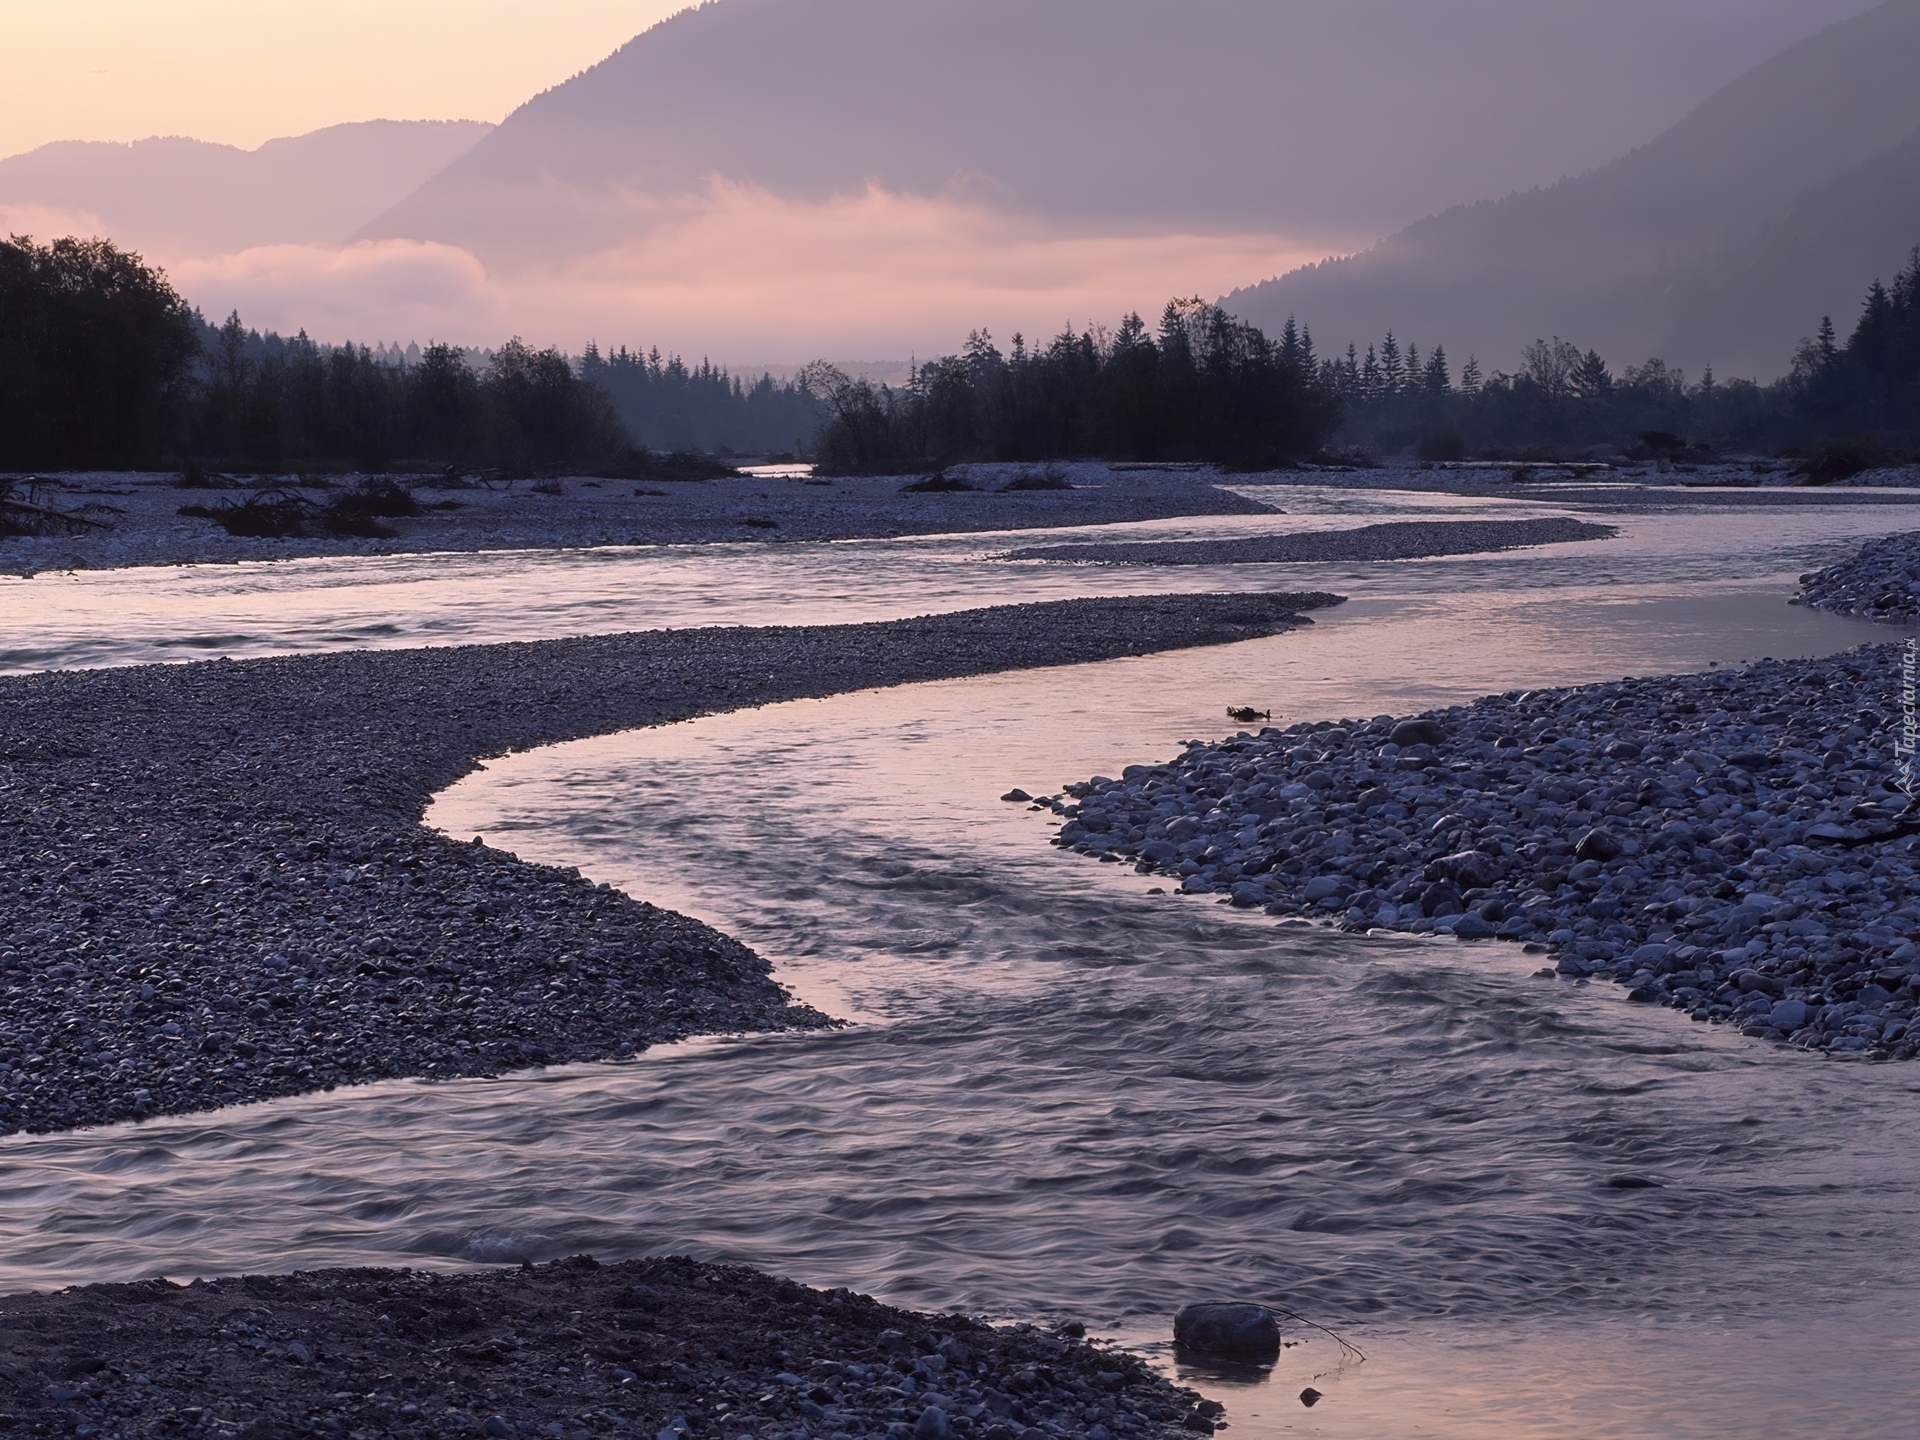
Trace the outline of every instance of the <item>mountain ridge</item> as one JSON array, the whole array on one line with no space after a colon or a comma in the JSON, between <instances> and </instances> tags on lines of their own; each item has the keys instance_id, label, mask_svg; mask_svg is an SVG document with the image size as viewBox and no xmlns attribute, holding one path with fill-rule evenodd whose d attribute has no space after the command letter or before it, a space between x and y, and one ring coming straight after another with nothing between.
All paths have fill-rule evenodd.
<instances>
[{"instance_id":1,"label":"mountain ridge","mask_svg":"<svg viewBox=\"0 0 1920 1440\"><path fill-rule=\"evenodd\" d=\"M269 244L338 243L463 153L494 127L483 121L373 121L346 123L265 142L252 150L179 136L157 136L129 142L60 141L0 160L0 206L33 206L77 216L94 216L120 244L177 255L231 252Z\"/></svg>"},{"instance_id":2,"label":"mountain ridge","mask_svg":"<svg viewBox=\"0 0 1920 1440\"><path fill-rule=\"evenodd\" d=\"M1605 166L1551 185L1458 207L1424 218L1371 248L1233 291L1222 303L1255 324L1276 325L1294 313L1326 344L1368 343L1391 329L1422 344L1443 343L1459 360L1474 352L1486 366L1513 364L1526 342L1554 332L1624 363L1658 355L1684 365L1766 377L1788 368L1794 343L1828 313L1856 303L1875 273L1888 274L1920 236L1920 203L1896 203L1876 221L1870 237L1853 236L1845 266L1808 255L1798 272L1765 246L1808 231L1803 214L1844 201L1863 213L1871 208L1850 175L1905 174L1896 161L1920 130L1920 88L1908 82L1920 54L1920 0L1893 0L1809 38L1731 82L1661 135ZM1771 292L1728 271L1773 277Z\"/></svg>"}]
</instances>

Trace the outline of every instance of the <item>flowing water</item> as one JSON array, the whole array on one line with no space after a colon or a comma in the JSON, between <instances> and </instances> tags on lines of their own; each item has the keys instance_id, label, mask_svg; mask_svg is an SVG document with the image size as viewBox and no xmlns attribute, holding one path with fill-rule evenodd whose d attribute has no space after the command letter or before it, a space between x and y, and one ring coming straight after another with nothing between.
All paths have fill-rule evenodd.
<instances>
[{"instance_id":1,"label":"flowing water","mask_svg":"<svg viewBox=\"0 0 1920 1440\"><path fill-rule=\"evenodd\" d=\"M1005 563L990 557L1023 546L1096 540L1203 539L1345 527L1388 519L1516 519L1569 512L1565 506L1415 493L1269 485L1243 491L1287 511L1282 515L1195 518L1083 529L810 544L730 544L483 553L371 556L0 576L0 673L349 649L386 649L692 626L854 622L955 610L991 603L1210 588L1337 589L1352 595L1424 596L1465 584L1481 589L1615 585L1627 579L1779 584L1842 555L1854 538L1911 528L1920 514L1911 504L1700 512L1676 493L1675 508L1642 515L1596 517L1623 526L1630 544L1567 545L1490 558L1350 566L1324 564L1155 569Z\"/></svg>"},{"instance_id":2,"label":"flowing water","mask_svg":"<svg viewBox=\"0 0 1920 1440\"><path fill-rule=\"evenodd\" d=\"M1304 632L1214 649L800 702L513 756L448 791L428 820L703 917L761 949L799 995L855 1023L834 1033L696 1041L629 1062L442 1085L388 1084L184 1119L0 1142L0 1287L360 1262L453 1265L592 1250L605 1257L675 1250L747 1260L816 1284L851 1284L899 1303L1034 1318L1072 1315L1130 1343L1163 1348L1169 1311L1193 1297L1262 1299L1337 1328L1367 1354L1355 1363L1310 1330L1270 1374L1206 1374L1239 1431L1276 1436L1878 1436L1910 1433L1920 1280L1911 1240L1920 1200L1920 1071L1788 1053L1627 1002L1618 988L1544 978L1512 947L1342 934L1159 892L1155 879L1047 847L1046 816L994 798L1170 755L1186 737L1219 734L1224 705L1251 703L1289 719L1405 711L1497 690L1835 650L1887 632L1786 606L1792 573L1843 549L1859 513L1629 517L1622 542L1408 566L1258 567L1150 580L1336 588L1359 597ZM862 559L817 560L823 611L867 595ZM1011 587L957 541L943 583L978 600ZM1015 567L1061 587L1122 572Z\"/></svg>"}]
</instances>

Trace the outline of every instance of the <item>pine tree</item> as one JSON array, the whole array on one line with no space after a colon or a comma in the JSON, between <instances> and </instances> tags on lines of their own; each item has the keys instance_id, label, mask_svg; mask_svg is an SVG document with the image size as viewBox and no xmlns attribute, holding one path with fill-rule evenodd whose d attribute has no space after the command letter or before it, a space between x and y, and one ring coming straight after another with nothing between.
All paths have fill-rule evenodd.
<instances>
[{"instance_id":1,"label":"pine tree","mask_svg":"<svg viewBox=\"0 0 1920 1440\"><path fill-rule=\"evenodd\" d=\"M1425 388L1428 394L1439 398L1452 392L1452 384L1449 367L1444 347L1437 344L1425 370Z\"/></svg>"},{"instance_id":2,"label":"pine tree","mask_svg":"<svg viewBox=\"0 0 1920 1440\"><path fill-rule=\"evenodd\" d=\"M1380 399L1382 394L1382 369L1374 347L1371 343L1359 373L1359 391L1363 399L1370 402Z\"/></svg>"},{"instance_id":3,"label":"pine tree","mask_svg":"<svg viewBox=\"0 0 1920 1440\"><path fill-rule=\"evenodd\" d=\"M1409 343L1406 354L1404 391L1411 394L1419 390L1424 376L1423 366L1417 344Z\"/></svg>"},{"instance_id":4,"label":"pine tree","mask_svg":"<svg viewBox=\"0 0 1920 1440\"><path fill-rule=\"evenodd\" d=\"M1303 364L1298 330L1294 316L1290 314L1285 322L1280 339L1280 356L1282 363L1291 368L1298 368Z\"/></svg>"},{"instance_id":5,"label":"pine tree","mask_svg":"<svg viewBox=\"0 0 1920 1440\"><path fill-rule=\"evenodd\" d=\"M1382 394L1388 396L1399 394L1404 384L1404 368L1400 350L1393 333L1389 330L1381 348L1379 363L1379 381Z\"/></svg>"},{"instance_id":6,"label":"pine tree","mask_svg":"<svg viewBox=\"0 0 1920 1440\"><path fill-rule=\"evenodd\" d=\"M1613 388L1613 379L1604 361L1595 350L1589 349L1573 372L1572 387L1575 394L1583 398L1594 399L1602 398L1611 393Z\"/></svg>"},{"instance_id":7,"label":"pine tree","mask_svg":"<svg viewBox=\"0 0 1920 1440\"><path fill-rule=\"evenodd\" d=\"M1836 338L1836 332L1830 315L1822 318L1816 341L1815 356L1817 365L1823 371L1828 370L1837 362L1839 354Z\"/></svg>"},{"instance_id":8,"label":"pine tree","mask_svg":"<svg viewBox=\"0 0 1920 1440\"><path fill-rule=\"evenodd\" d=\"M1482 388L1482 375L1475 356L1471 355L1462 370L1460 380L1460 392L1470 398L1477 396Z\"/></svg>"}]
</instances>

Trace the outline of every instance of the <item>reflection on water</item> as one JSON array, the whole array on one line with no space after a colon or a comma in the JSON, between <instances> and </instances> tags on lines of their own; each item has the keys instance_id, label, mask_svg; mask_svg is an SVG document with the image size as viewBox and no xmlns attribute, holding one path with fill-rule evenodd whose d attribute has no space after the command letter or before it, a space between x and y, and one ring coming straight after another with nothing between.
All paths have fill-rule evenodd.
<instances>
[{"instance_id":1,"label":"reflection on water","mask_svg":"<svg viewBox=\"0 0 1920 1440\"><path fill-rule=\"evenodd\" d=\"M1289 714L1397 711L1538 675L1578 680L1696 661L1729 622L1774 654L1845 643L1861 630L1754 594L1693 601L1636 596L1362 606L1303 633L1227 648L797 703L514 757L454 789L430 818L714 920L764 950L801 994L865 1022L841 1033L695 1042L634 1063L430 1087L396 1084L130 1128L0 1143L0 1285L366 1261L448 1265L591 1250L606 1256L673 1250L745 1259L822 1284L853 1284L909 1305L1084 1318L1106 1333L1157 1344L1173 1307L1202 1295L1269 1299L1350 1332L1371 1358L1342 1368L1320 1341L1289 1351L1269 1384L1227 1395L1238 1427L1259 1434L1638 1435L1762 1434L1791 1378L1823 1414L1885 1415L1903 1392L1911 1332L1876 1318L1876 1349L1842 1372L1776 1362L1833 1351L1860 1323L1863 1291L1883 1315L1910 1312L1919 1163L1905 1140L1920 1111L1907 1071L1787 1054L1624 1000L1617 988L1540 979L1513 949L1398 937L1358 939L1154 891L1153 879L1046 847L1043 816L993 797L1164 754L1250 692ZM1310 1381L1327 1396L1309 1412L1289 1398ZM1659 1181L1654 1189L1613 1189L1626 1172ZM1605 618L1604 654L1577 642ZM1448 642L1470 612L1479 643Z\"/></svg>"},{"instance_id":2,"label":"reflection on water","mask_svg":"<svg viewBox=\"0 0 1920 1440\"><path fill-rule=\"evenodd\" d=\"M1246 487L1287 514L1184 519L1061 531L819 544L747 544L362 557L0 577L0 673L343 649L412 647L703 625L827 623L887 619L998 602L1207 589L1336 589L1360 597L1417 597L1453 591L1661 582L1790 585L1795 575L1834 560L1860 537L1914 525L1912 507L1872 506L1595 516L1625 529L1623 541L1552 546L1494 557L1428 561L1156 569L1001 563L990 556L1015 546L1100 539L1202 539L1350 526L1395 518L1515 518L1580 512L1579 508L1437 495L1292 487Z\"/></svg>"},{"instance_id":3,"label":"reflection on water","mask_svg":"<svg viewBox=\"0 0 1920 1440\"><path fill-rule=\"evenodd\" d=\"M1880 1436L1903 1432L1915 1338L1918 1078L1910 1067L1851 1065L1756 1044L1600 987L1540 977L1514 948L1405 937L1356 938L1164 893L1154 879L1047 847L1046 816L993 798L1169 755L1185 737L1218 734L1226 704L1253 703L1290 718L1406 711L1490 691L1837 649L1885 632L1792 607L1739 571L1772 573L1781 551L1682 558L1686 537L1656 526L1604 561L1574 547L1440 567L1405 566L1309 630L1237 646L795 703L511 757L442 796L429 820L707 918L762 950L801 995L860 1023L841 1032L694 1042L627 1063L432 1086L395 1083L141 1126L0 1141L0 1289L166 1272L178 1275L373 1261L446 1266L591 1250L607 1257L673 1250L748 1260L819 1284L851 1284L905 1304L1087 1320L1098 1332L1161 1347L1172 1308L1195 1297L1265 1299L1341 1329L1369 1358L1346 1365L1323 1336L1287 1350L1270 1377L1207 1377L1241 1433L1339 1436Z\"/></svg>"}]
</instances>

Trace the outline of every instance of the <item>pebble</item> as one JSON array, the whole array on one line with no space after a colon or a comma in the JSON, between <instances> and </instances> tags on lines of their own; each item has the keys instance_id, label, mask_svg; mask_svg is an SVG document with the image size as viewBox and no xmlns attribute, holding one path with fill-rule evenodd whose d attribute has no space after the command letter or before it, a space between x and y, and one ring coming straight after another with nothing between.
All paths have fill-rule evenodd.
<instances>
[{"instance_id":1,"label":"pebble","mask_svg":"<svg viewBox=\"0 0 1920 1440\"><path fill-rule=\"evenodd\" d=\"M502 851L429 832L418 823L432 796L489 755L804 696L1236 641L1289 628L1336 597L1187 595L1010 606L874 625L662 632L542 642L63 672L0 679L0 1133L49 1130L200 1110L403 1075L440 1079L620 1057L692 1035L831 1025L829 1018L789 1000L759 955L707 926L597 885L574 870L529 865Z\"/></svg>"},{"instance_id":2,"label":"pebble","mask_svg":"<svg viewBox=\"0 0 1920 1440\"><path fill-rule=\"evenodd\" d=\"M1845 561L1800 577L1801 590L1792 603L1877 620L1908 620L1920 613L1920 531L1908 531L1870 542Z\"/></svg>"},{"instance_id":3,"label":"pebble","mask_svg":"<svg viewBox=\"0 0 1920 1440\"><path fill-rule=\"evenodd\" d=\"M1170 1440L1209 1403L1157 1375L1140 1357L1035 1328L899 1310L847 1289L817 1290L747 1268L672 1257L610 1264L582 1255L537 1266L453 1274L371 1268L83 1287L0 1299L10 1374L62 1377L0 1400L0 1426L19 1432L151 1436L375 1435L737 1440L741 1435L896 1440ZM105 1359L88 1356L79 1339L111 1337ZM938 1403L909 1393L938 1379ZM296 1345L311 1351L317 1364L294 1359Z\"/></svg>"},{"instance_id":4,"label":"pebble","mask_svg":"<svg viewBox=\"0 0 1920 1440\"><path fill-rule=\"evenodd\" d=\"M1361 932L1375 929L1544 946L1558 975L1613 979L1633 995L1754 1036L1836 1055L1911 1059L1920 1043L1911 1028L1920 994L1920 824L1910 820L1899 754L1901 646L1876 645L1825 658L1493 696L1424 715L1299 724L1202 744L1165 764L1129 766L1119 780L1096 778L1045 800L1063 821L1054 843L1091 855L1134 859L1140 871L1178 878L1181 891Z\"/></svg>"},{"instance_id":5,"label":"pebble","mask_svg":"<svg viewBox=\"0 0 1920 1440\"><path fill-rule=\"evenodd\" d=\"M1614 527L1564 518L1508 521L1398 521L1348 529L1218 540L1155 542L1112 542L1034 547L1009 551L1005 559L1093 563L1126 563L1159 566L1331 561L1384 561L1493 552L1530 546L1612 538L1618 533Z\"/></svg>"}]
</instances>

